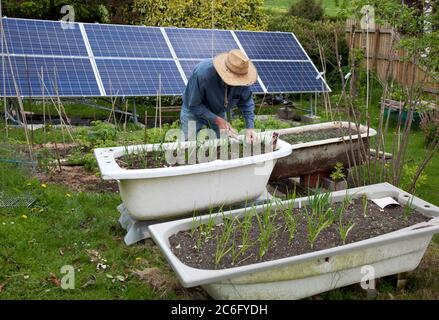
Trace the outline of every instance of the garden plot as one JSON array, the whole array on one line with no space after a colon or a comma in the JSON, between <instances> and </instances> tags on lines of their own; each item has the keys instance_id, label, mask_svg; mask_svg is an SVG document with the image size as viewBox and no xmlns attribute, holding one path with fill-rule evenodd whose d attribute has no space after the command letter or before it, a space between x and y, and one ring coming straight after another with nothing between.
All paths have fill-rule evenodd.
<instances>
[{"instance_id":1,"label":"garden plot","mask_svg":"<svg viewBox=\"0 0 439 320\"><path fill-rule=\"evenodd\" d=\"M370 264L374 269L376 278L415 269L421 260L433 234L439 232L439 208L423 201L387 183L375 185L269 204L206 216L149 226L150 232L185 287L201 285L216 299L282 299L301 298L358 282L362 279L361 267ZM400 207L381 209L368 200L390 196L400 203Z\"/></svg>"}]
</instances>

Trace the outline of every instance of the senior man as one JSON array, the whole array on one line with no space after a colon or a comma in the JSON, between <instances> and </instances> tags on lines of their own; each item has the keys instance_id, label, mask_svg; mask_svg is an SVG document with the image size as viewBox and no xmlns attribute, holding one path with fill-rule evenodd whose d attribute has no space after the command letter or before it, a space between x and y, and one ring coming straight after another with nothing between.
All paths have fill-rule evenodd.
<instances>
[{"instance_id":1,"label":"senior man","mask_svg":"<svg viewBox=\"0 0 439 320\"><path fill-rule=\"evenodd\" d=\"M241 50L235 49L228 52L220 54L213 58L203 61L197 65L188 81L183 97L183 103L180 116L181 127L187 139L190 134L189 129L189 121L195 121L196 134L201 130L203 126L207 126L216 132L217 137L220 137L220 131L224 131L230 136L234 136L236 131L227 120L227 113L233 107L237 106L241 112L245 121L247 138L252 140L255 136L254 125L254 103L250 86L256 82L257 78L257 71L255 66L245 55Z\"/></svg>"}]
</instances>

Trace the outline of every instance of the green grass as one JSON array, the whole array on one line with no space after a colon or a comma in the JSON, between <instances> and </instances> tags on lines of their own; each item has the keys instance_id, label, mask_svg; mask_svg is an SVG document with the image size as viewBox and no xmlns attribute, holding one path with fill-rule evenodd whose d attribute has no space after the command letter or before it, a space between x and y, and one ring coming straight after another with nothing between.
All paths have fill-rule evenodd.
<instances>
[{"instance_id":1,"label":"green grass","mask_svg":"<svg viewBox=\"0 0 439 320\"><path fill-rule=\"evenodd\" d=\"M141 270L147 267L159 267L166 275L168 272L164 260L150 241L127 247L121 239L123 232L119 227L116 207L121 201L117 194L74 193L63 187L48 184L46 188L41 187L41 183L29 178L27 174L17 167L0 165L1 179L0 190L10 190L16 194L31 193L38 199L33 208L0 209L0 286L4 285L0 293L0 299L156 299L162 296L162 292L157 292L149 285L135 276L132 271L137 269ZM63 276L60 271L62 265L71 265L75 268L76 286L75 290L64 290L56 286L51 277L52 272L59 280ZM106 260L107 270L97 269L97 262L91 262L87 250L95 250ZM173 299L179 297L175 292L164 292L163 297ZM124 281L114 280L116 276L128 277Z\"/></svg>"},{"instance_id":2,"label":"green grass","mask_svg":"<svg viewBox=\"0 0 439 320\"><path fill-rule=\"evenodd\" d=\"M298 1L296 0L265 0L265 8L271 10L275 13L282 13L286 12L291 5L292 4ZM325 13L329 16L334 16L337 14L338 8L336 5L334 0L323 0L323 5L325 9Z\"/></svg>"}]
</instances>

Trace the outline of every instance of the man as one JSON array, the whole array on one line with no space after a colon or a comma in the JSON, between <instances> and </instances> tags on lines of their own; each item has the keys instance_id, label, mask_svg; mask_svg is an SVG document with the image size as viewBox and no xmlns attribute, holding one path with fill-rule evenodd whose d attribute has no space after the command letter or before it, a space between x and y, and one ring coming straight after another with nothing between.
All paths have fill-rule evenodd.
<instances>
[{"instance_id":1,"label":"man","mask_svg":"<svg viewBox=\"0 0 439 320\"><path fill-rule=\"evenodd\" d=\"M247 138L252 140L255 136L254 125L254 103L250 86L257 81L257 70L253 63L244 55L242 51L236 49L229 52L217 55L215 58L203 61L197 65L188 81L183 97L183 104L180 116L181 128L188 139L189 121L195 121L197 134L205 124L216 132L217 137L220 137L220 130L224 130L229 136L233 136L237 133L226 119L226 114L232 107L237 106L243 114L247 130L246 133Z\"/></svg>"}]
</instances>

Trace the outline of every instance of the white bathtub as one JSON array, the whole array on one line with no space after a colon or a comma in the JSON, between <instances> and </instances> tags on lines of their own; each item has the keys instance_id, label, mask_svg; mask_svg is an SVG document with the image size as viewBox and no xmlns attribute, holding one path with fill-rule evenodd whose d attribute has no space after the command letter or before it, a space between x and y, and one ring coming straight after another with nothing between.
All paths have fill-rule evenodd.
<instances>
[{"instance_id":1,"label":"white bathtub","mask_svg":"<svg viewBox=\"0 0 439 320\"><path fill-rule=\"evenodd\" d=\"M357 133L347 136L313 141L309 142L291 143L293 153L289 156L279 160L273 170L271 178L276 179L306 175L324 172L332 171L336 163L342 163L346 169L350 166L361 164L361 159L363 158L360 154L361 147L359 139L363 140L365 150L369 150L369 137L373 137L377 134L376 130L363 125L359 125L360 137ZM280 137L289 135L300 134L307 132L318 131L323 129L344 128L351 128L356 130L355 123L343 122L327 122L315 124L276 130ZM350 152L351 148L351 141L353 153Z\"/></svg>"},{"instance_id":2,"label":"white bathtub","mask_svg":"<svg viewBox=\"0 0 439 320\"><path fill-rule=\"evenodd\" d=\"M125 151L134 152L140 148L151 150L158 145L141 145L125 147L103 148L95 149L94 153L103 179L118 179L120 194L124 204L130 216L136 220L158 220L180 216L198 210L204 210L212 207L231 204L255 199L263 193L273 168L278 158L287 156L292 152L289 144L278 139L277 148L272 152L264 154L229 160L216 160L211 162L165 168L127 170L120 167L116 162L116 158L121 157ZM176 143L162 144L165 149L174 148ZM187 147L191 142L184 142L181 147Z\"/></svg>"},{"instance_id":3,"label":"white bathtub","mask_svg":"<svg viewBox=\"0 0 439 320\"><path fill-rule=\"evenodd\" d=\"M411 206L432 219L400 230L369 239L332 248L291 257L221 270L208 270L194 268L184 264L173 254L169 244L169 237L183 230L190 230L192 222L191 218L148 226L150 234L174 270L183 286L190 287L201 285L214 299L299 299L344 286L361 282L370 270L374 271L373 278L410 271L416 268L420 262L434 233L439 233L439 208L414 196ZM356 197L366 194L368 198L376 198L391 196L397 199L399 203L403 204L412 199L411 195L387 183L382 183L369 186L333 192L332 197L334 202L341 202L347 193ZM224 216L238 216L244 214L245 208L227 212ZM308 203L308 198L295 199L295 207ZM203 216L200 221L207 222L210 216ZM215 222L220 223L223 216L217 216ZM255 208L259 211L264 210L264 204Z\"/></svg>"}]
</instances>

